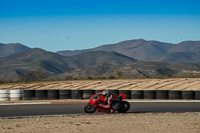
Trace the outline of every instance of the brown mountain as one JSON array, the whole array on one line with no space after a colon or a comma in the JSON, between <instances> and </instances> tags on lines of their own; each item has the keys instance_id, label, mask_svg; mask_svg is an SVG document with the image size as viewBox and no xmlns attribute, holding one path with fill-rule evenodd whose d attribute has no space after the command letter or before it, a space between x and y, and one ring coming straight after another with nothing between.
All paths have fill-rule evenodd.
<instances>
[{"instance_id":1,"label":"brown mountain","mask_svg":"<svg viewBox=\"0 0 200 133\"><path fill-rule=\"evenodd\" d=\"M4 44L0 43L0 57L3 57L18 53L26 51L30 49L32 49L28 47L18 43L14 43Z\"/></svg>"},{"instance_id":2,"label":"brown mountain","mask_svg":"<svg viewBox=\"0 0 200 133\"><path fill-rule=\"evenodd\" d=\"M200 58L200 41L187 41L176 44L167 43L155 41L148 41L141 39L137 39L139 40L130 40L121 42L114 44L103 45L95 48L82 50L68 51L70 50L62 51L58 51L57 53L61 55L67 56L71 56L91 51L95 51L99 50L104 51L114 51L127 56L135 59L139 61L156 61L172 63L177 62L199 62Z\"/></svg>"},{"instance_id":3,"label":"brown mountain","mask_svg":"<svg viewBox=\"0 0 200 133\"><path fill-rule=\"evenodd\" d=\"M194 76L200 76L200 64L188 63L177 63L173 64L158 62L140 62L135 60L131 58L115 52L95 51L84 53L78 55L72 56L62 56L55 53L46 51L41 49L36 48L30 50L9 56L0 58L0 79L15 80L19 80L21 76L23 76L30 72L39 68L44 72L45 76L42 78L60 79L64 79L70 76L77 78L84 77L82 78L93 77L107 77L113 76L117 77L121 73L120 75L125 78L130 77L130 78L139 77L152 77L169 76L169 77L178 75L179 77L183 76L187 74ZM27 75L30 77L33 75Z\"/></svg>"},{"instance_id":4,"label":"brown mountain","mask_svg":"<svg viewBox=\"0 0 200 133\"><path fill-rule=\"evenodd\" d=\"M194 76L200 76L200 41L190 41L182 42L178 44L173 44L165 43L154 41L147 41L141 39L135 40L126 41L115 44L105 45L97 47L93 49L82 50L72 51L64 51L56 53L50 52L37 48L32 49L24 47L20 44L15 45L26 49L20 50L16 48L18 50L12 50L20 53L12 52L14 53L12 55L0 58L0 79L14 80L18 80L22 76L33 73L33 71L39 68L45 73L45 78L50 78L54 79L59 78L64 79L70 76L78 78L83 77L85 78L90 77L104 77L121 76L125 78L130 77L130 78L139 77L163 77L161 76L173 77L174 76L181 77L185 75ZM133 58L134 57L140 60L139 61ZM8 53L12 53L8 49ZM27 75L30 77L33 75ZM14 49L12 44L12 48ZM67 55L69 56L62 56Z\"/></svg>"},{"instance_id":5,"label":"brown mountain","mask_svg":"<svg viewBox=\"0 0 200 133\"><path fill-rule=\"evenodd\" d=\"M89 67L94 66L98 64L106 64L115 66L119 66L130 65L137 61L133 59L115 52L109 52L99 51L84 53L79 55L68 57L59 55L55 53L49 52L41 49L35 48L30 50L16 54L5 57L0 58L0 70L0 78L11 80L16 80L20 78L20 76L25 74L29 71L32 70L36 70L37 68L41 68L44 72L46 74L46 78L60 74L72 71L79 69L85 69Z\"/></svg>"}]
</instances>

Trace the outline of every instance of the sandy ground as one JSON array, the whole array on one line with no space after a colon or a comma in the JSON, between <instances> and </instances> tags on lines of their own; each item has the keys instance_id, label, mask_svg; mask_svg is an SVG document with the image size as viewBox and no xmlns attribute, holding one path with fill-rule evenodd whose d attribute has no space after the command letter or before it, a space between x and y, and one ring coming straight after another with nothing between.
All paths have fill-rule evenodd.
<instances>
[{"instance_id":1,"label":"sandy ground","mask_svg":"<svg viewBox=\"0 0 200 133\"><path fill-rule=\"evenodd\" d=\"M119 132L128 133L200 133L200 113L134 113L130 114L102 114L82 115L60 116L44 117L22 118L14 119L10 119L6 118L2 119L0 117L0 132L3 133L35 133L93 133L91 132L100 133L121 133Z\"/></svg>"},{"instance_id":2,"label":"sandy ground","mask_svg":"<svg viewBox=\"0 0 200 133\"><path fill-rule=\"evenodd\" d=\"M16 89L37 90L51 90L49 89L55 90L53 89L60 90L64 89L67 90L85 90L89 89L96 90L102 90L106 89L117 90L200 90L200 78L174 78L172 79L127 79L107 80L84 80L64 81L47 81L43 82L25 83L18 83L0 84L0 90L5 89Z\"/></svg>"}]
</instances>

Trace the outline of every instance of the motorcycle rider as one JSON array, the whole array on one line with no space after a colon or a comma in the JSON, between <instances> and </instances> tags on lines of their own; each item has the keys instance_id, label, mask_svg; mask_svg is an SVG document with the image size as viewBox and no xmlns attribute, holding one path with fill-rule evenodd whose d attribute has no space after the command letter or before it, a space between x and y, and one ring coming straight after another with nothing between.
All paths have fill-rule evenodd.
<instances>
[{"instance_id":1,"label":"motorcycle rider","mask_svg":"<svg viewBox=\"0 0 200 133\"><path fill-rule=\"evenodd\" d=\"M113 94L111 94L109 90L105 90L101 93L105 98L105 102L106 100L107 105L100 104L100 107L106 108L110 108L110 112L113 113L116 111L119 105L120 100L118 96Z\"/></svg>"}]
</instances>

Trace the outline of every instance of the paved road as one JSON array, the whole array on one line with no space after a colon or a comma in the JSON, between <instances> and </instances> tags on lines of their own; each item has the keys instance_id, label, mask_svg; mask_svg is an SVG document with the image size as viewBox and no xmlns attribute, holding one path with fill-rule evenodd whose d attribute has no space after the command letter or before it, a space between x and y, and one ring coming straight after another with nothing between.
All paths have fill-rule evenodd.
<instances>
[{"instance_id":1,"label":"paved road","mask_svg":"<svg viewBox=\"0 0 200 133\"><path fill-rule=\"evenodd\" d=\"M0 117L11 117L28 116L47 115L52 115L71 114L84 114L83 108L86 103L63 103L51 104L45 103L43 104L33 104L7 105L0 105ZM131 107L129 111L127 112L132 113L137 113L156 112L200 112L200 102L131 102Z\"/></svg>"}]
</instances>

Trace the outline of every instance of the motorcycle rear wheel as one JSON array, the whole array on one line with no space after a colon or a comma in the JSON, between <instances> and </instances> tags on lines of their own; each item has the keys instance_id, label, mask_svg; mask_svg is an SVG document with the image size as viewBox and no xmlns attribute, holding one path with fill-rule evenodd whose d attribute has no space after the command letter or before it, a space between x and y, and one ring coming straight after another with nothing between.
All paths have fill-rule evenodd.
<instances>
[{"instance_id":1,"label":"motorcycle rear wheel","mask_svg":"<svg viewBox=\"0 0 200 133\"><path fill-rule=\"evenodd\" d=\"M119 106L118 110L116 110L120 113L126 113L130 108L130 104L126 101L122 101Z\"/></svg>"},{"instance_id":2,"label":"motorcycle rear wheel","mask_svg":"<svg viewBox=\"0 0 200 133\"><path fill-rule=\"evenodd\" d=\"M84 111L87 113L94 113L96 111L96 107L92 105L91 105L88 103L87 103L84 108Z\"/></svg>"}]
</instances>

